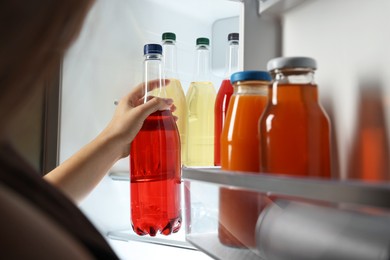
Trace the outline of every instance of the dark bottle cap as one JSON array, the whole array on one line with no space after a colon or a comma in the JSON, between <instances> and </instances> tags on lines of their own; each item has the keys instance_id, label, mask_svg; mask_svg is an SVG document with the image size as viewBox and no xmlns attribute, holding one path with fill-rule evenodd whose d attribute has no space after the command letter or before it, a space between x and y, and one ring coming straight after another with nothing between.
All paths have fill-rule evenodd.
<instances>
[{"instance_id":1,"label":"dark bottle cap","mask_svg":"<svg viewBox=\"0 0 390 260\"><path fill-rule=\"evenodd\" d=\"M145 45L144 46L144 55L149 54L162 54L162 46L159 44L147 44Z\"/></svg>"},{"instance_id":2,"label":"dark bottle cap","mask_svg":"<svg viewBox=\"0 0 390 260\"><path fill-rule=\"evenodd\" d=\"M241 81L255 80L264 81L270 81L273 79L272 78L269 72L265 71L261 71L249 70L248 71L244 71L238 72L232 74L230 80L233 85L234 82Z\"/></svg>"},{"instance_id":3,"label":"dark bottle cap","mask_svg":"<svg viewBox=\"0 0 390 260\"><path fill-rule=\"evenodd\" d=\"M310 68L315 70L317 68L317 64L315 60L313 58L307 57L280 57L272 59L267 63L267 70L271 71L276 69L291 68Z\"/></svg>"},{"instance_id":4,"label":"dark bottle cap","mask_svg":"<svg viewBox=\"0 0 390 260\"><path fill-rule=\"evenodd\" d=\"M162 38L163 42L165 40L171 40L176 41L176 37L175 33L170 32L166 32L162 34Z\"/></svg>"},{"instance_id":5,"label":"dark bottle cap","mask_svg":"<svg viewBox=\"0 0 390 260\"><path fill-rule=\"evenodd\" d=\"M228 41L235 40L237 40L238 42L239 38L239 33L230 33L228 36Z\"/></svg>"},{"instance_id":6,"label":"dark bottle cap","mask_svg":"<svg viewBox=\"0 0 390 260\"><path fill-rule=\"evenodd\" d=\"M197 38L196 41L196 45L207 45L208 47L209 43L209 39L208 38L200 37L202 38Z\"/></svg>"}]
</instances>

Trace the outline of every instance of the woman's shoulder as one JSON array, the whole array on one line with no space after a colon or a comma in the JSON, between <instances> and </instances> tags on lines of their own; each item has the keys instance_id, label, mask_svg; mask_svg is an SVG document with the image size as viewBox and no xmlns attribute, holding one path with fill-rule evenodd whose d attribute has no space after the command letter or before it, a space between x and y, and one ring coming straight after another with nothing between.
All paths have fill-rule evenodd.
<instances>
[{"instance_id":1,"label":"woman's shoulder","mask_svg":"<svg viewBox=\"0 0 390 260\"><path fill-rule=\"evenodd\" d=\"M6 259L94 259L90 252L54 221L12 190L0 183L0 209L2 213L0 216L0 240L2 244L2 257Z\"/></svg>"},{"instance_id":2,"label":"woman's shoulder","mask_svg":"<svg viewBox=\"0 0 390 260\"><path fill-rule=\"evenodd\" d=\"M115 254L101 234L91 223L73 202L68 199L65 195L45 181L10 145L2 143L0 146L0 185L4 187L4 192L0 194L0 200L3 199L8 203L1 205L3 213L6 209L2 207L10 207L15 216L18 211L31 213L35 221L38 218L50 220L45 228L52 230L54 232L53 226L63 233L63 239L70 238L77 244L91 254L97 259L113 259L117 258ZM13 227L27 223L32 226L36 222L32 222L21 214L19 217L9 219L12 215L0 216L2 224L12 221ZM47 237L45 232L41 230L40 239L49 239L52 233L48 232ZM34 231L30 233L30 239L35 239ZM17 246L23 245L29 241L25 241ZM18 208L17 202L23 208ZM23 238L29 239L28 234ZM16 235L13 232L8 235ZM57 239L52 241L61 242Z\"/></svg>"}]
</instances>

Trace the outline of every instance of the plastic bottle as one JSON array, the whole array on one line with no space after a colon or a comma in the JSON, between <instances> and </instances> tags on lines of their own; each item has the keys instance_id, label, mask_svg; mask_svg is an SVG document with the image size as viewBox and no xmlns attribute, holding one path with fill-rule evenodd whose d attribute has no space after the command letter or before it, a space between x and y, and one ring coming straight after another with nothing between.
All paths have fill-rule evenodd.
<instances>
[{"instance_id":1,"label":"plastic bottle","mask_svg":"<svg viewBox=\"0 0 390 260\"><path fill-rule=\"evenodd\" d=\"M275 80L273 84L269 89L269 102L259 123L261 155L261 164L260 168L262 172L287 174L297 176L313 176L317 177L330 178L331 174L330 155L330 125L328 117L318 102L318 93L317 86L314 79L314 71L317 67L315 59L306 57L283 57L273 59L268 62L268 68L274 76Z\"/></svg>"},{"instance_id":2,"label":"plastic bottle","mask_svg":"<svg viewBox=\"0 0 390 260\"><path fill-rule=\"evenodd\" d=\"M260 154L258 143L258 121L267 103L268 97L268 87L271 82L271 75L265 71L245 71L232 74L231 81L234 86L234 93L231 98L227 113L225 125L222 131L221 138L221 169L232 171L259 172L259 162ZM218 233L220 242L226 245L236 247L245 247L250 248L255 246L255 230L256 222L261 211L265 204L264 201L266 198L258 193L236 189L220 188L219 215L219 224Z\"/></svg>"},{"instance_id":3,"label":"plastic bottle","mask_svg":"<svg viewBox=\"0 0 390 260\"><path fill-rule=\"evenodd\" d=\"M239 37L239 33L229 33L228 38L227 67L225 77L222 82L216 97L214 112L215 113L214 134L214 166L221 166L220 151L220 140L222 129L224 125L227 111L230 99L233 92L233 87L230 81L230 77L234 72L238 71Z\"/></svg>"},{"instance_id":4,"label":"plastic bottle","mask_svg":"<svg viewBox=\"0 0 390 260\"><path fill-rule=\"evenodd\" d=\"M190 85L186 98L189 111L188 140L188 166L214 166L214 107L216 95L216 92L210 78L209 65L210 61L209 46L209 38L198 38L196 41L196 69L194 81Z\"/></svg>"},{"instance_id":5,"label":"plastic bottle","mask_svg":"<svg viewBox=\"0 0 390 260\"><path fill-rule=\"evenodd\" d=\"M187 157L187 139L188 117L188 109L184 92L180 81L178 77L177 71L176 44L175 46L176 36L173 32L166 32L162 34L163 59L165 68L165 77L170 80L169 84L166 87L167 97L173 98L176 109L173 114L178 117L176 122L179 132L180 136L181 148L181 157L182 165L186 165Z\"/></svg>"},{"instance_id":6,"label":"plastic bottle","mask_svg":"<svg viewBox=\"0 0 390 260\"><path fill-rule=\"evenodd\" d=\"M147 235L154 236L159 232L165 235L177 232L180 228L181 224L180 188L181 182L180 147L180 142L177 127L170 110L163 110L151 114L145 121L140 131L131 144L130 153L131 185L130 189L131 193L131 219L133 230L139 235ZM163 70L161 58L162 50L161 45L155 44L148 44L144 46L144 73L145 91L144 102L151 98L151 92L162 97L166 95L163 85ZM151 91L151 87L148 81L158 79L160 83L156 90Z\"/></svg>"}]
</instances>

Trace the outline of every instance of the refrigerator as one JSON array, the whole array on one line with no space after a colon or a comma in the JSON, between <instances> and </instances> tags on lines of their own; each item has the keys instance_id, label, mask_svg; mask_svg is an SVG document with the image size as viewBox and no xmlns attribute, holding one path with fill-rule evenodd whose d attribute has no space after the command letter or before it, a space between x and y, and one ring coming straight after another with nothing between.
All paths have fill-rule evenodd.
<instances>
[{"instance_id":1,"label":"refrigerator","mask_svg":"<svg viewBox=\"0 0 390 260\"><path fill-rule=\"evenodd\" d=\"M355 0L331 1L317 0L150 0L97 0L89 12L80 35L67 52L61 66L61 79L58 140L59 163L63 162L97 135L109 122L115 110L115 103L142 80L143 45L149 43L161 43L161 35L165 32L174 32L176 37L178 72L185 94L193 78L195 58L195 42L197 37L209 37L210 41L212 81L217 92L224 76L227 41L227 35L232 32L240 32L240 70L266 70L266 64L272 58L282 56L307 56L315 58L319 66L316 72L320 101L329 116L332 126L332 175L340 180L345 180L355 171L377 171L390 179L389 152L390 96L390 35L388 31L390 2L383 0L371 1ZM182 211L184 222L180 231L170 236L153 238L136 236L131 230L130 217L129 172L129 157L117 162L97 187L81 204L80 208L107 239L121 259L265 259L263 255L225 251L220 254L213 252L217 247L203 247L186 239L186 227L192 225L205 234L215 228L215 223L207 219L217 219L218 188L221 183L204 180L192 184L191 178L199 178L199 172L192 173L189 169L186 183L191 183L191 201L186 201L183 194ZM389 187L386 182L376 186L354 190L351 194L364 196L364 191L380 197L377 205L386 215L388 206L383 196L389 195ZM329 193L351 189L351 186L339 186L317 186ZM193 223L186 223L185 214L189 208ZM310 193L309 189L298 191L304 196ZM270 184L261 191L266 192L274 187ZM204 175L213 175L212 169ZM349 194L340 194L346 198Z\"/></svg>"}]
</instances>

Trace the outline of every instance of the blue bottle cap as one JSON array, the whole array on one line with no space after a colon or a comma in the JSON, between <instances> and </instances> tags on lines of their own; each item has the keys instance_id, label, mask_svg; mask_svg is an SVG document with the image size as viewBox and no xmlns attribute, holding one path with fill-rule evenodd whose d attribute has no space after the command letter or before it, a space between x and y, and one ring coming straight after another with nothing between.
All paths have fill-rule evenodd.
<instances>
[{"instance_id":1,"label":"blue bottle cap","mask_svg":"<svg viewBox=\"0 0 390 260\"><path fill-rule=\"evenodd\" d=\"M149 54L162 54L162 46L159 44L147 44L145 45L144 46L144 55Z\"/></svg>"},{"instance_id":2,"label":"blue bottle cap","mask_svg":"<svg viewBox=\"0 0 390 260\"><path fill-rule=\"evenodd\" d=\"M271 81L272 79L271 75L266 71L261 71L247 70L249 71L245 71L237 72L232 74L230 80L232 85L234 82L241 81L255 80L264 81Z\"/></svg>"}]
</instances>

